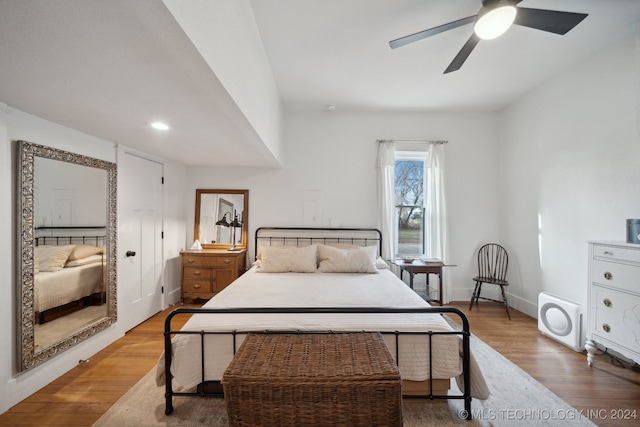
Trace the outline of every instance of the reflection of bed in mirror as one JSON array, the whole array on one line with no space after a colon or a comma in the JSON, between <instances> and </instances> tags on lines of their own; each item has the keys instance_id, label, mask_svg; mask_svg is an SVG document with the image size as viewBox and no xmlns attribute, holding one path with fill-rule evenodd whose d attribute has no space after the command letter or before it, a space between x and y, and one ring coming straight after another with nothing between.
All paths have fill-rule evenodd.
<instances>
[{"instance_id":1,"label":"reflection of bed in mirror","mask_svg":"<svg viewBox=\"0 0 640 427\"><path fill-rule=\"evenodd\" d=\"M16 192L19 229L17 259L20 279L17 288L19 303L17 327L18 363L17 370L23 371L52 358L115 323L117 318L116 301L116 193L117 167L115 163L24 141L17 141L18 149L19 188ZM65 246L72 246L74 253L59 250ZM78 287L72 284L81 281L86 284ZM59 252L57 257L50 257L54 252Z\"/></svg>"},{"instance_id":2,"label":"reflection of bed in mirror","mask_svg":"<svg viewBox=\"0 0 640 427\"><path fill-rule=\"evenodd\" d=\"M105 263L104 250L106 234L106 227L64 227L64 231L70 235L60 235L56 233L63 228L40 227L36 230L37 234L47 233L35 237L34 290L34 300L35 322L41 324L93 305L102 305L105 301Z\"/></svg>"}]
</instances>

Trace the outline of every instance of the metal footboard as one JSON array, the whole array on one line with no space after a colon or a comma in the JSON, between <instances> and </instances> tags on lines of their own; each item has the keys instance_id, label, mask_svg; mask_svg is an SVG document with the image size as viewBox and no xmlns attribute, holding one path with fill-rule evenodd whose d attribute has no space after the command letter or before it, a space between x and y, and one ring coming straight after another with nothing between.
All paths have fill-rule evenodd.
<instances>
[{"instance_id":1,"label":"metal footboard","mask_svg":"<svg viewBox=\"0 0 640 427\"><path fill-rule=\"evenodd\" d=\"M236 347L236 336L251 333L292 333L291 330L284 331L274 330L192 331L173 330L171 323L174 317L180 315L230 313L315 313L337 314L344 313L407 313L454 314L460 318L462 323L462 329L453 331L434 331L412 332L399 331L389 332L381 332L384 335L395 335L396 349L395 360L399 362L398 338L403 335L423 335L428 336L429 348L429 372L432 372L433 357L432 340L434 335L461 335L462 343L463 394L457 395L434 395L431 375L429 380L430 386L430 391L428 395L411 397L421 397L431 399L463 399L467 418L471 418L470 342L469 322L465 314L456 308L448 307L426 307L422 308L278 308L179 308L171 312L165 320L164 340L165 344L164 356L165 360L166 402L165 413L169 416L173 411L173 396L198 396L203 397L217 394L208 393L204 387L205 379L205 367L204 340L206 335L224 334L233 336L233 350L235 355ZM172 347L172 337L182 334L200 335L201 345L201 375L203 387L197 392L177 392L173 390L171 368L173 356ZM348 331L344 330L334 331L330 330L324 331L297 331L302 334L319 333L380 332L380 331Z\"/></svg>"}]
</instances>

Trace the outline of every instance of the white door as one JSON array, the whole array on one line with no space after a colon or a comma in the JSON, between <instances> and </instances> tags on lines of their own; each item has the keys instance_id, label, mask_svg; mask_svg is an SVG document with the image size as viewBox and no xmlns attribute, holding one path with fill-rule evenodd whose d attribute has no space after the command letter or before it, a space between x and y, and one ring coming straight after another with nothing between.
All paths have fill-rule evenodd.
<instances>
[{"instance_id":1,"label":"white door","mask_svg":"<svg viewBox=\"0 0 640 427\"><path fill-rule=\"evenodd\" d=\"M119 308L118 306L119 320L127 331L159 312L162 308L162 184L163 168L162 164L120 150L118 161L118 254L117 275Z\"/></svg>"}]
</instances>

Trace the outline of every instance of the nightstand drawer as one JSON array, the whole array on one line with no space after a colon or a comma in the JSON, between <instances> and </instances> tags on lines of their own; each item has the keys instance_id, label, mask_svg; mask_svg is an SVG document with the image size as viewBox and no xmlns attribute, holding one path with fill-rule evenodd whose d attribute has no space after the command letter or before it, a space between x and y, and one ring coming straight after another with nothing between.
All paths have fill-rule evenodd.
<instances>
[{"instance_id":1,"label":"nightstand drawer","mask_svg":"<svg viewBox=\"0 0 640 427\"><path fill-rule=\"evenodd\" d=\"M204 281L208 281L211 277L211 268L191 267L187 267L185 266L183 271L184 279L196 279Z\"/></svg>"},{"instance_id":2,"label":"nightstand drawer","mask_svg":"<svg viewBox=\"0 0 640 427\"><path fill-rule=\"evenodd\" d=\"M210 280L185 279L183 282L183 292L188 293L208 293L212 292L212 288Z\"/></svg>"},{"instance_id":3,"label":"nightstand drawer","mask_svg":"<svg viewBox=\"0 0 640 427\"><path fill-rule=\"evenodd\" d=\"M209 256L200 256L188 255L183 257L183 266L212 267L226 267L235 265L236 261L236 257L217 256L213 257Z\"/></svg>"},{"instance_id":4,"label":"nightstand drawer","mask_svg":"<svg viewBox=\"0 0 640 427\"><path fill-rule=\"evenodd\" d=\"M195 251L181 251L181 258L181 290L182 298L205 299L211 298L221 291L238 277L244 270L246 259L246 250L238 251L215 250L206 249Z\"/></svg>"}]
</instances>

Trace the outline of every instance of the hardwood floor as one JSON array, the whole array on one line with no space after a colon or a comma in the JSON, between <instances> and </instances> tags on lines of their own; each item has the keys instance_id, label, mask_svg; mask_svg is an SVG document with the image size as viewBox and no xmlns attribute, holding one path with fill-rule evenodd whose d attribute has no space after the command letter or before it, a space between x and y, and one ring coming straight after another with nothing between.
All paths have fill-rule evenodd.
<instances>
[{"instance_id":1,"label":"hardwood floor","mask_svg":"<svg viewBox=\"0 0 640 427\"><path fill-rule=\"evenodd\" d=\"M561 398L599 426L631 426L640 424L640 370L629 367L623 367L612 364L612 359L605 354L597 357L593 367L588 366L586 360L586 352L578 353L542 335L537 328L537 320L511 309L511 322L507 318L504 308L501 304L481 302L477 308L474 304L473 310L468 310L468 302L450 304L465 313L469 319L471 332L503 355Z\"/></svg>"},{"instance_id":2,"label":"hardwood floor","mask_svg":"<svg viewBox=\"0 0 640 427\"><path fill-rule=\"evenodd\" d=\"M587 366L585 355L573 351L541 335L537 329L537 321L512 309L512 320L508 322L503 306L492 303L482 303L469 312L467 303L449 304L463 311L469 317L472 333L508 358L548 388L597 424L603 426L637 426L640 415L640 371L612 365L608 356L599 356L593 368ZM163 325L165 316L171 310L165 310L133 329L122 338L94 356L86 363L80 365L1 415L0 426L49 425L90 426L155 365L163 349ZM616 415L632 417L634 413L636 419L624 420L613 419Z\"/></svg>"}]
</instances>

